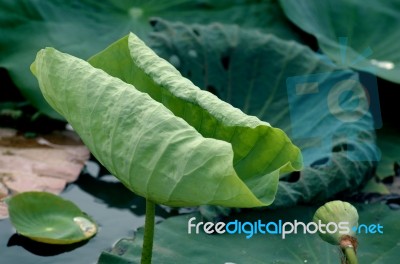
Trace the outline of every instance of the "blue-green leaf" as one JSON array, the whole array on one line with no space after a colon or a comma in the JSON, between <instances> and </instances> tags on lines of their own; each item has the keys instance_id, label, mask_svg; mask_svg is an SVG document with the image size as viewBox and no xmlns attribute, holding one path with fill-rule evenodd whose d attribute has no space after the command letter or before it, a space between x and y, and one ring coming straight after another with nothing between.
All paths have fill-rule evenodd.
<instances>
[{"instance_id":1,"label":"blue-green leaf","mask_svg":"<svg viewBox=\"0 0 400 264\"><path fill-rule=\"evenodd\" d=\"M225 23L235 23L245 27L255 27L281 36L290 39L299 37L293 31L290 23L283 13L277 2L273 0L264 1L252 0L238 0L233 3L229 0L172 0L168 1L150 0L133 0L129 1L111 0L104 1L86 0L55 0L47 1L25 0L1 0L0 5L0 67L4 67L9 73L13 81L29 101L42 112L55 118L62 118L45 101L36 83L29 70L29 66L34 59L38 50L47 46L51 46L79 57L85 59L105 48L108 44L132 31L142 38L146 38L151 28L149 21L154 17L160 17L176 21L207 23L217 21Z\"/></svg>"},{"instance_id":2,"label":"blue-green leaf","mask_svg":"<svg viewBox=\"0 0 400 264\"><path fill-rule=\"evenodd\" d=\"M271 263L283 263L287 264L296 263L340 263L340 250L338 246L334 246L322 241L318 234L303 234L302 225L298 225L298 234L287 234L283 240L281 234L263 234L259 232L246 240L247 233L243 233L206 234L201 224L199 234L195 234L195 228L188 235L188 222L190 218L195 217L197 222L201 221L201 217L198 213L170 218L156 226L153 259L154 263L163 263L167 264L184 263L202 264L211 259L216 263L254 263L258 264ZM390 210L386 205L356 205L360 216L360 223L365 225L380 224L383 228L383 234L375 233L365 233L365 228L357 237L360 243L357 252L360 263L376 264L397 263L400 247L398 235L400 231L398 223L400 212L395 210ZM303 222L307 224L312 221L312 216L316 209L312 207L294 207L289 210L259 211L239 215L235 214L223 221L227 222L237 220L243 223L247 222L252 224L260 221L263 225L273 221L278 227L279 221L295 223L294 221ZM143 233L143 229L139 229L134 239L121 239L111 250L102 252L98 264L118 263L120 264L139 263ZM248 233L251 229L248 223L245 229ZM271 225L269 230L273 231L275 227Z\"/></svg>"},{"instance_id":3,"label":"blue-green leaf","mask_svg":"<svg viewBox=\"0 0 400 264\"><path fill-rule=\"evenodd\" d=\"M400 83L400 53L396 44L400 38L400 3L396 0L379 1L369 0L309 0L305 1L279 0L285 12L289 19L305 31L315 36L322 51L338 63L358 70L370 72L393 82Z\"/></svg>"}]
</instances>

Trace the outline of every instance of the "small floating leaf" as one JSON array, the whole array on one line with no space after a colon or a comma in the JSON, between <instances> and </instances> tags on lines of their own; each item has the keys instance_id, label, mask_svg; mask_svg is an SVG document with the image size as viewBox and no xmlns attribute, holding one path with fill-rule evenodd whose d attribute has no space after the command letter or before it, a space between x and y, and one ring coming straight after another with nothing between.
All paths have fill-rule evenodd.
<instances>
[{"instance_id":1,"label":"small floating leaf","mask_svg":"<svg viewBox=\"0 0 400 264\"><path fill-rule=\"evenodd\" d=\"M8 202L11 224L15 227L18 233L31 239L40 242L52 244L71 244L88 239L96 234L97 230L96 224L72 202L65 200L53 194L44 192L26 192L13 196Z\"/></svg>"}]
</instances>

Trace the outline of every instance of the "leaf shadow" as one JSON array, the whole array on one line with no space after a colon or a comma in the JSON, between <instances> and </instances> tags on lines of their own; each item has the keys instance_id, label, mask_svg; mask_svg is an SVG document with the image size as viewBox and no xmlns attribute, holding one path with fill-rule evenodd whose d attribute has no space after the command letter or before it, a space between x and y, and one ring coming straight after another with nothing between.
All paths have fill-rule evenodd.
<instances>
[{"instance_id":1,"label":"leaf shadow","mask_svg":"<svg viewBox=\"0 0 400 264\"><path fill-rule=\"evenodd\" d=\"M48 244L35 241L21 235L15 233L8 239L7 247L18 246L22 247L26 250L36 255L43 256L53 256L72 251L73 250L84 245L88 242L87 240L67 245L60 245Z\"/></svg>"}]
</instances>

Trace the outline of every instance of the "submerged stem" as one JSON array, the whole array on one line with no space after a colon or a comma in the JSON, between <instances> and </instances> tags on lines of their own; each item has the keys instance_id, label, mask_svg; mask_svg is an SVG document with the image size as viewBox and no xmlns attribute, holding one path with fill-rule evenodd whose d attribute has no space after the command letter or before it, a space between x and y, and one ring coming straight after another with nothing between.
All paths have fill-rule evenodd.
<instances>
[{"instance_id":1,"label":"submerged stem","mask_svg":"<svg viewBox=\"0 0 400 264\"><path fill-rule=\"evenodd\" d=\"M151 201L148 199L146 199L146 212L145 221L144 234L141 259L141 264L151 264L152 255L153 243L154 234L155 216L155 203Z\"/></svg>"}]
</instances>

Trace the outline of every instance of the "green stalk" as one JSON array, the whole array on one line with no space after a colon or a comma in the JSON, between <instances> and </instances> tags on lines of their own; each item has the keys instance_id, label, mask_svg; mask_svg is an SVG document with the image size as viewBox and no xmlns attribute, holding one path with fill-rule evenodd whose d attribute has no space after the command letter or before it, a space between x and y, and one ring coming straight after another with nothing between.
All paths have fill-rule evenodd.
<instances>
[{"instance_id":1,"label":"green stalk","mask_svg":"<svg viewBox=\"0 0 400 264\"><path fill-rule=\"evenodd\" d=\"M349 235L346 235L342 236L339 244L342 251L344 255L344 261L343 259L344 264L358 264L358 259L356 255L356 251L358 244L358 242L356 238Z\"/></svg>"},{"instance_id":2,"label":"green stalk","mask_svg":"<svg viewBox=\"0 0 400 264\"><path fill-rule=\"evenodd\" d=\"M358 259L357 257L354 249L353 246L348 246L343 248L342 249L342 250L345 256L346 262L346 264L358 264Z\"/></svg>"},{"instance_id":3,"label":"green stalk","mask_svg":"<svg viewBox=\"0 0 400 264\"><path fill-rule=\"evenodd\" d=\"M155 216L155 203L151 201L148 199L146 199L146 212L145 221L144 234L141 259L141 264L151 264L152 255L153 243L154 234Z\"/></svg>"}]
</instances>

